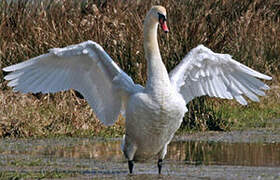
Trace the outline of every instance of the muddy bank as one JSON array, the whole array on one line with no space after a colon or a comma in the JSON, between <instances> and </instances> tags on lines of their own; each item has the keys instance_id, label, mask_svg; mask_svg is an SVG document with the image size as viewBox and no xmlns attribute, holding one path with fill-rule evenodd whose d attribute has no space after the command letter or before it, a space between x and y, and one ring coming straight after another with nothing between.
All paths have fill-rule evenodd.
<instances>
[{"instance_id":1,"label":"muddy bank","mask_svg":"<svg viewBox=\"0 0 280 180\"><path fill-rule=\"evenodd\" d=\"M178 140L183 141L201 141L222 142L227 142L232 143L236 142L243 143L279 143L280 141L280 129L274 129L276 128L272 129L256 129L240 131L220 132L215 131L203 132L196 132L194 133L177 136L172 140L174 141Z\"/></svg>"},{"instance_id":2,"label":"muddy bank","mask_svg":"<svg viewBox=\"0 0 280 180\"><path fill-rule=\"evenodd\" d=\"M120 139L69 138L71 137L42 139L2 139L0 142L0 179L20 178L35 179L53 179L57 178L64 179L85 179L92 178L97 179L101 178L108 179L235 179L280 179L280 132L264 129L257 130L224 132L215 132L195 133L187 135L175 137L169 147L163 169L163 173L160 177L157 173L156 158L143 163L135 163L135 170L133 175L129 175L127 169L127 163L120 150Z\"/></svg>"}]
</instances>

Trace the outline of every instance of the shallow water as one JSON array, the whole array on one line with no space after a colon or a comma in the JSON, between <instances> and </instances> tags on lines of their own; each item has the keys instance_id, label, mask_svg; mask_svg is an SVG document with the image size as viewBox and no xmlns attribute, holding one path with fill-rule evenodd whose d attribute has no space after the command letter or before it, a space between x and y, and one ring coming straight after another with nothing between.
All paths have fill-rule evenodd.
<instances>
[{"instance_id":1,"label":"shallow water","mask_svg":"<svg viewBox=\"0 0 280 180\"><path fill-rule=\"evenodd\" d=\"M166 157L167 160L185 162L183 163L194 165L218 165L261 166L280 167L280 143L235 143L219 142L187 141L176 141L170 143ZM51 139L32 142L33 141L17 141L13 143L12 147L8 148L2 148L0 151L2 155L30 155L34 157L70 158L81 159L90 159L100 161L125 161L125 160L120 149L120 140L103 141L99 140L81 139L77 139L65 139L61 140L61 143L57 143L57 140L52 141ZM27 148L25 147L29 145L32 147ZM62 142L64 141L70 141L68 142Z\"/></svg>"},{"instance_id":2,"label":"shallow water","mask_svg":"<svg viewBox=\"0 0 280 180\"><path fill-rule=\"evenodd\" d=\"M53 170L67 172L71 173L75 172L79 174L80 178L99 177L123 178L128 176L127 171L127 165L120 149L120 139L114 139L107 140L101 139L74 138L62 138L58 139L27 139L23 140L5 139L0 142L0 171L14 171L35 172L45 170ZM276 179L280 178L280 143L270 142L272 143L262 142L247 143L243 142L223 142L201 141L188 140L184 141L172 141L169 146L163 170L164 174L161 178L178 179L187 177L191 179L198 179L207 177L211 178L220 177L220 178L233 179L237 177L253 179L261 177L263 179ZM130 179L147 178L146 175L150 177L157 177L156 158L143 163L136 163L135 168L134 175L129 177Z\"/></svg>"}]
</instances>

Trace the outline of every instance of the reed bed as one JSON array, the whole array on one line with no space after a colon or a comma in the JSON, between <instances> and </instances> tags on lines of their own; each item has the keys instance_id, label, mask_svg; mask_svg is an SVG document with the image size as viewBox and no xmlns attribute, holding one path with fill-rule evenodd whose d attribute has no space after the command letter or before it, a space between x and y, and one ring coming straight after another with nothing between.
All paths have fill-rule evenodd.
<instances>
[{"instance_id":1,"label":"reed bed","mask_svg":"<svg viewBox=\"0 0 280 180\"><path fill-rule=\"evenodd\" d=\"M171 32L167 35L159 31L160 48L164 62L169 71L176 66L188 51L199 44L203 44L216 52L231 54L236 59L254 69L273 77L273 81L267 82L273 87L268 96L262 99L264 105L253 104L250 108L261 110L265 109L269 112L260 119L280 117L279 93L280 45L280 3L276 0L263 1L259 0L203 0L199 1L193 0L181 0L177 1L165 0L132 1L94 0L57 0L53 1L22 0L9 3L5 1L0 1L0 68L46 53L50 48L66 46L88 40L96 41L102 46L125 72L133 78L135 82L144 85L146 80L146 66L143 48L143 22L145 15L152 5L159 4L165 6L168 12L168 25ZM69 135L89 135L118 136L123 133L124 120L120 118L116 125L111 127L105 127L96 119L89 106L84 100L78 98L75 92L71 91L45 95L39 94L30 94L24 95L12 92L3 79L4 72L0 72L0 137L13 136L17 137ZM189 109L181 129L218 130L230 130L239 120L230 116L226 107L234 107L246 111L240 106L233 102L220 100L214 100L203 97L195 100L188 105Z\"/></svg>"}]
</instances>

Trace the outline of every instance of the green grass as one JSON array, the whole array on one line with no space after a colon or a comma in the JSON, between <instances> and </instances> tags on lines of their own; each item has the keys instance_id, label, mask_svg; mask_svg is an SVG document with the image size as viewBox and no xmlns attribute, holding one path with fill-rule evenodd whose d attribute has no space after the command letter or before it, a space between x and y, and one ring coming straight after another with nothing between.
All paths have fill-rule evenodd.
<instances>
[{"instance_id":1,"label":"green grass","mask_svg":"<svg viewBox=\"0 0 280 180\"><path fill-rule=\"evenodd\" d=\"M82 173L78 171L70 171L72 170L67 171L54 169L48 169L45 167L54 167L58 165L54 162L50 160L45 162L40 159L30 159L22 158L24 159L18 158L20 159L9 159L7 163L3 164L1 164L1 166L6 167L13 169L14 168L18 170L10 170L0 171L0 180L5 179L9 180L14 179L48 179L61 178L76 177ZM34 168L38 170L31 169ZM26 170L21 170L24 169Z\"/></svg>"},{"instance_id":2,"label":"green grass","mask_svg":"<svg viewBox=\"0 0 280 180\"><path fill-rule=\"evenodd\" d=\"M219 106L218 111L222 112L222 118L225 119L230 122L233 122L231 129L239 129L258 128L279 128L279 122L277 125L277 120L276 118L280 119L280 113L279 108L280 110L280 104L276 103L270 106L266 106L262 107L255 103L254 103L246 107L238 107L238 108L230 106L220 107Z\"/></svg>"},{"instance_id":3,"label":"green grass","mask_svg":"<svg viewBox=\"0 0 280 180\"><path fill-rule=\"evenodd\" d=\"M32 160L30 161L23 160L17 159L19 160L11 160L5 165L12 166L17 166L21 167L26 166L36 166L43 165L43 163L41 159Z\"/></svg>"},{"instance_id":4,"label":"green grass","mask_svg":"<svg viewBox=\"0 0 280 180\"><path fill-rule=\"evenodd\" d=\"M12 171L0 172L0 179L5 180L11 180L28 179L48 179L61 178L74 177L78 176L79 173L75 172L67 172L52 170L54 171L46 171L30 172Z\"/></svg>"},{"instance_id":5,"label":"green grass","mask_svg":"<svg viewBox=\"0 0 280 180\"><path fill-rule=\"evenodd\" d=\"M279 97L280 87L274 87L268 92L267 96L260 98L260 103L254 102L250 102L247 106L243 106L234 101L229 100L225 100L206 98L199 98L193 101L188 107L194 109L194 111L189 111L185 119L179 133L181 133L185 131L210 130L226 131L233 130L242 130L254 128L264 128L275 129L280 127L280 108ZM199 107L192 107L197 106Z\"/></svg>"}]
</instances>

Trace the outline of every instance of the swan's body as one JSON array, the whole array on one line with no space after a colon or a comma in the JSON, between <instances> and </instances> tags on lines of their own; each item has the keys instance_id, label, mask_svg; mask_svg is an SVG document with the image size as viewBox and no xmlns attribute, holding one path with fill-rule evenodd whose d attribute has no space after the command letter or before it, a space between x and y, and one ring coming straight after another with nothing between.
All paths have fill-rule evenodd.
<instances>
[{"instance_id":1,"label":"swan's body","mask_svg":"<svg viewBox=\"0 0 280 180\"><path fill-rule=\"evenodd\" d=\"M174 134L179 127L186 111L187 111L185 102L181 95L172 86L166 69L162 61L159 50L157 39L158 19L150 17L152 16L158 16L157 12L161 12L165 16L166 14L165 9L160 8L156 11L150 11L145 19L144 30L144 37L145 45L144 43L145 54L148 65L148 78L146 88L142 91L132 95L128 102L127 111L126 127L127 127L123 147L126 157L130 160L140 160L148 158L159 153L159 158L163 159L166 153L167 145L171 140Z\"/></svg>"},{"instance_id":2,"label":"swan's body","mask_svg":"<svg viewBox=\"0 0 280 180\"><path fill-rule=\"evenodd\" d=\"M144 160L159 153L159 158L163 159L166 153L168 143L170 142L174 134L179 127L182 121L184 115L187 110L185 102L181 95L176 92L166 88L160 88L159 91L152 94L148 91L140 92L135 94L130 98L127 109L126 130L126 135L124 140L123 149L126 154L127 158L131 160Z\"/></svg>"},{"instance_id":3,"label":"swan's body","mask_svg":"<svg viewBox=\"0 0 280 180\"><path fill-rule=\"evenodd\" d=\"M8 85L14 87L14 90L24 92L41 92L46 93L67 90L72 88L80 92L90 104L97 116L104 124L109 125L113 124L121 112L126 116L126 133L122 145L122 149L129 162L130 173L132 172L133 160L144 160L158 154L159 161L158 165L160 173L162 159L166 155L167 146L181 123L184 115L187 110L185 105L195 97L206 95L229 99L235 99L242 104L248 104L242 95L245 95L255 102L259 99L255 94L262 96L266 94L262 91L270 88L255 77L268 80L272 78L251 69L235 61L228 55L215 53L201 45L193 49L172 72L168 73L161 58L157 40L157 32L159 23L164 31L168 31L166 24L166 10L160 6L156 6L151 9L146 17L144 25L144 46L148 67L148 79L145 88L134 83L132 79L118 67L101 46L94 42L89 41L63 48L52 49L48 54L42 55L21 63L4 68L3 71L13 72L4 78L11 81Z\"/></svg>"}]
</instances>

